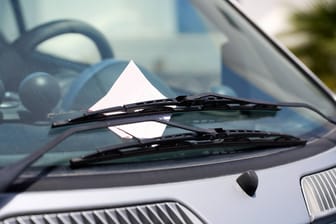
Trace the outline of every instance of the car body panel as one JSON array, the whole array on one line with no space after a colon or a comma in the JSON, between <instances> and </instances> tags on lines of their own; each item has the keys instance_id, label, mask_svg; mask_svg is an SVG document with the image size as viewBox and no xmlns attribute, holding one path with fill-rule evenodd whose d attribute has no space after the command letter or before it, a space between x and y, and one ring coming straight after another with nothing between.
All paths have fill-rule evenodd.
<instances>
[{"instance_id":1,"label":"car body panel","mask_svg":"<svg viewBox=\"0 0 336 224\"><path fill-rule=\"evenodd\" d=\"M89 210L97 208L110 208L164 201L176 201L188 207L208 223L219 223L223 222L236 223L306 223L310 221L301 189L300 182L301 177L333 167L336 156L336 147L327 151L309 158L288 164L261 170L256 170L259 180L259 184L255 197L249 197L239 186L236 181L240 174L190 181L142 186L105 188L82 190L69 190L34 192L26 192L18 194L2 194L2 200L4 205L0 211L0 219L13 216L28 214L38 214L67 211Z\"/></svg>"}]
</instances>

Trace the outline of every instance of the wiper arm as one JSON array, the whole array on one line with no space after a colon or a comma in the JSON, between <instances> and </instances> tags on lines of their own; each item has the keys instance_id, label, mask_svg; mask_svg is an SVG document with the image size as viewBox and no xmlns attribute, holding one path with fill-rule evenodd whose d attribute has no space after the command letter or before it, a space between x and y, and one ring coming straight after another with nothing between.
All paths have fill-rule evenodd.
<instances>
[{"instance_id":1,"label":"wiper arm","mask_svg":"<svg viewBox=\"0 0 336 224\"><path fill-rule=\"evenodd\" d=\"M195 133L209 133L213 131L210 129L206 129L198 127L189 126L185 125L159 118L155 115L143 115L145 116L131 117L133 118L123 119L123 118L107 120L97 121L98 122L83 125L72 127L64 131L59 135L45 145L30 154L22 159L14 163L4 167L0 169L0 193L5 192L17 177L36 161L63 141L70 136L76 133L92 130L127 124L137 123L141 122L152 121L168 125L169 126L178 128Z\"/></svg>"},{"instance_id":2,"label":"wiper arm","mask_svg":"<svg viewBox=\"0 0 336 224\"><path fill-rule=\"evenodd\" d=\"M294 146L305 145L306 141L296 137L289 135L277 133L252 130L226 130L219 128L217 129L212 129L212 131L207 133L187 133L160 137L148 139L139 139L135 142L125 143L120 144L103 148L94 153L78 158L71 159L70 164L72 168L80 167L100 162L109 161L122 158L126 158L135 156L150 155L154 154L184 150L192 150L203 147L212 147L219 146L223 147L238 146L248 146L248 148L262 148L269 147L273 148L282 147L290 147Z\"/></svg>"},{"instance_id":3,"label":"wiper arm","mask_svg":"<svg viewBox=\"0 0 336 224\"><path fill-rule=\"evenodd\" d=\"M52 123L52 128L85 123L108 120L131 118L149 115L158 115L169 114L179 112L187 112L211 110L219 110L232 111L236 110L241 111L245 110L250 111L254 110L259 111L263 111L278 112L282 107L297 108L304 108L313 111L331 123L336 125L336 121L332 118L327 116L316 108L306 103L292 102L281 102L273 103L226 96L213 93L207 93L203 94L186 96L180 96L173 98L140 102L132 104L128 104L85 113L79 117L62 121L57 121Z\"/></svg>"},{"instance_id":4,"label":"wiper arm","mask_svg":"<svg viewBox=\"0 0 336 224\"><path fill-rule=\"evenodd\" d=\"M205 94L186 96L179 96L175 98L156 100L147 101L109 108L91 112L84 113L82 116L64 121L53 122L52 126L53 128L58 127L78 124L99 121L109 119L128 118L146 115L157 115L174 113L179 112L185 112L209 110L225 110L229 111L236 110L243 110L276 111L280 110L278 106L274 104L258 101L253 101L241 98L230 97L212 93L205 93Z\"/></svg>"}]
</instances>

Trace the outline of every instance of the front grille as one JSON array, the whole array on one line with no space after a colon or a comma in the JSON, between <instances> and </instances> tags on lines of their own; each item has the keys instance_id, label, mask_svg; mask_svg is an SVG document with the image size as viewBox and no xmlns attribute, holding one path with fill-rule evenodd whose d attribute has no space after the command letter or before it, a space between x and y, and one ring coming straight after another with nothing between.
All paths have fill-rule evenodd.
<instances>
[{"instance_id":1,"label":"front grille","mask_svg":"<svg viewBox=\"0 0 336 224\"><path fill-rule=\"evenodd\" d=\"M168 202L164 203L160 203L126 207L106 209L92 210L72 212L54 213L19 216L13 217L0 221L0 224L194 224L203 223L200 219L193 214L190 210L178 203L172 202Z\"/></svg>"},{"instance_id":2,"label":"front grille","mask_svg":"<svg viewBox=\"0 0 336 224\"><path fill-rule=\"evenodd\" d=\"M336 167L322 172L307 176L301 179L301 184L304 196L308 210L312 220L322 217L330 215L336 213Z\"/></svg>"}]
</instances>

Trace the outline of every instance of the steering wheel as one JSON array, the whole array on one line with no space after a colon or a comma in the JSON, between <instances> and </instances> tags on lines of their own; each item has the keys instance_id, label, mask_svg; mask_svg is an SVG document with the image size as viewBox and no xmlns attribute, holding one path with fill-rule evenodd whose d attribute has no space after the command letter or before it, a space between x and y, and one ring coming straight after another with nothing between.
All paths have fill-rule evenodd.
<instances>
[{"instance_id":1,"label":"steering wheel","mask_svg":"<svg viewBox=\"0 0 336 224\"><path fill-rule=\"evenodd\" d=\"M0 78L4 83L6 90L17 90L20 83L26 76L33 72L40 71L47 71L55 69L57 65L54 58L50 57L50 60L42 60L43 63L38 63L36 59L32 57L33 52L39 44L49 39L63 34L74 33L81 34L93 41L97 48L102 59L113 58L113 52L108 42L103 34L92 26L81 21L75 20L57 20L40 25L26 32L3 51L0 55ZM71 64L71 62L65 60L59 59L59 61L63 61L63 64Z\"/></svg>"}]
</instances>

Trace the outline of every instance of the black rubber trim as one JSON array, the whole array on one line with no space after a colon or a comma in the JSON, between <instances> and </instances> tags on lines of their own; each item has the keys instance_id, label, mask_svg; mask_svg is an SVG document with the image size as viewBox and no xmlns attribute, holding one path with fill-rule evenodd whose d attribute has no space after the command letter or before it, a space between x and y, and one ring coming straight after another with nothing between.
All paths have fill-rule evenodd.
<instances>
[{"instance_id":1,"label":"black rubber trim","mask_svg":"<svg viewBox=\"0 0 336 224\"><path fill-rule=\"evenodd\" d=\"M271 154L258 157L231 161L225 161L225 156L217 156L215 160L206 158L195 160L191 160L145 163L141 164L93 166L89 168L75 170L70 176L59 176L55 175L58 168L49 168L41 173L39 177L29 178L19 178L8 191L12 192L31 191L64 190L102 188L128 186L146 185L175 182L208 178L240 173L249 170L258 170L286 164L316 155L325 151L335 146L335 142L329 140L336 139L336 130L323 138L310 143L302 147L291 148L283 151L274 150ZM48 172L54 176L48 176ZM223 161L218 160L223 157Z\"/></svg>"}]
</instances>

